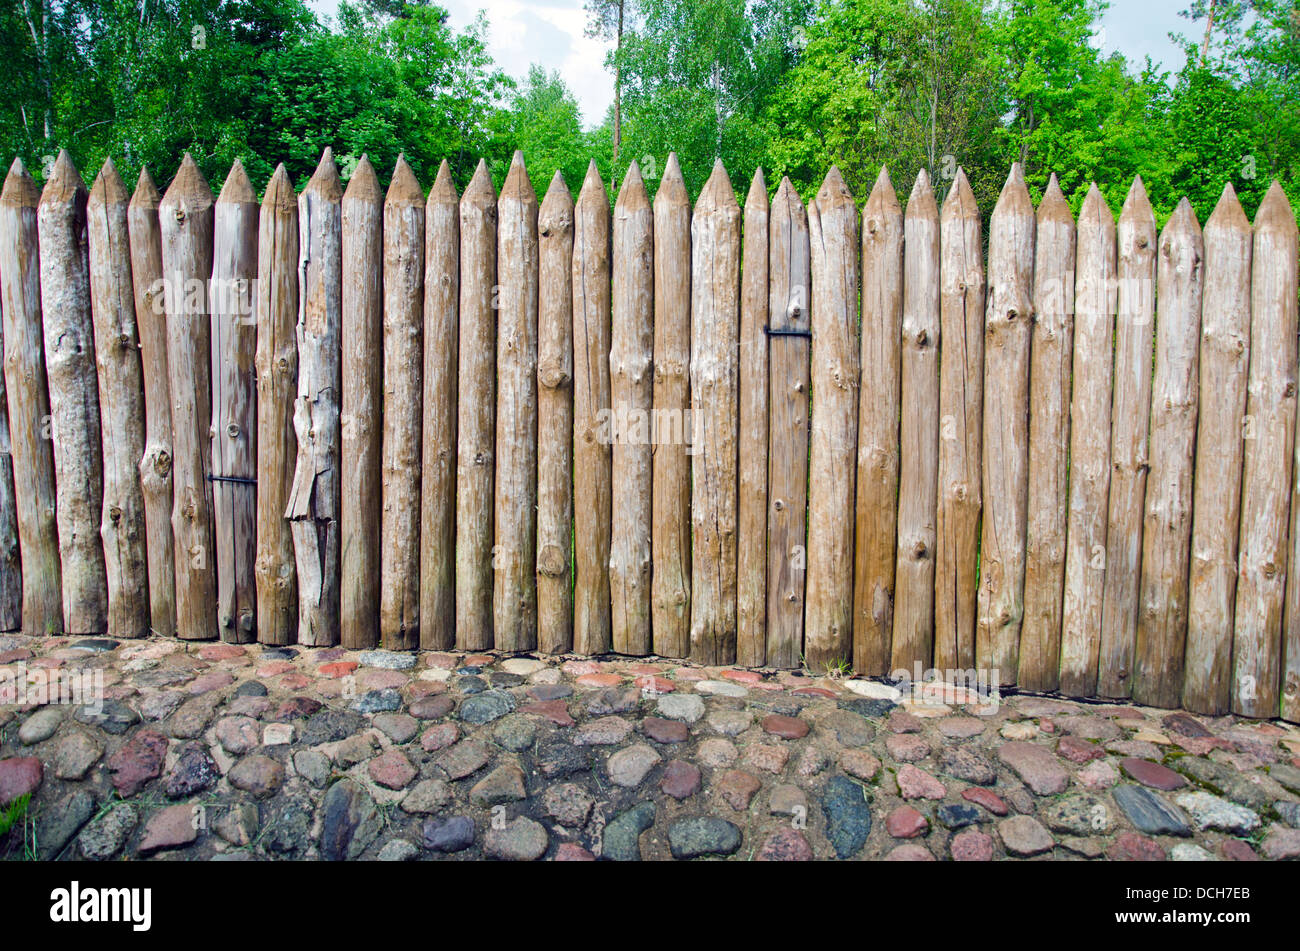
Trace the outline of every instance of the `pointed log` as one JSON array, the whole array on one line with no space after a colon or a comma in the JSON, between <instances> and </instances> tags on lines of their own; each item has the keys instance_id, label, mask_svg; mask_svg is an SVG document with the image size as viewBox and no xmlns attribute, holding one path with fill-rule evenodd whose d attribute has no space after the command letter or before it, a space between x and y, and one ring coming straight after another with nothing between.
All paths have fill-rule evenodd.
<instances>
[{"instance_id":1,"label":"pointed log","mask_svg":"<svg viewBox=\"0 0 1300 951\"><path fill-rule=\"evenodd\" d=\"M653 334L654 250L653 213L637 163L632 162L615 203L612 225L613 246L610 365L613 450L612 457L612 521L610 567L612 649L621 654L646 655L651 650L651 551L653 423Z\"/></svg>"},{"instance_id":2,"label":"pointed log","mask_svg":"<svg viewBox=\"0 0 1300 951\"><path fill-rule=\"evenodd\" d=\"M258 434L257 551L255 566L258 641L270 645L285 646L295 642L298 628L298 600L292 531L284 515L292 483L297 446L293 425L293 404L297 389L298 358L295 335L298 301L299 228L296 195L283 163L277 167L267 187L260 210L258 256L256 369Z\"/></svg>"},{"instance_id":3,"label":"pointed log","mask_svg":"<svg viewBox=\"0 0 1300 951\"><path fill-rule=\"evenodd\" d=\"M736 559L738 396L738 360L740 253L740 210L726 172L719 159L697 201L692 220L692 274L691 383L692 415L699 428L693 431L692 552L691 656L698 664L734 664L736 653Z\"/></svg>"},{"instance_id":4,"label":"pointed log","mask_svg":"<svg viewBox=\"0 0 1300 951\"><path fill-rule=\"evenodd\" d=\"M852 663L853 547L859 376L857 328L859 259L857 207L838 169L832 166L809 212L812 289L812 391L815 395L810 438L810 469L815 474L809 496L807 602L805 620L805 654L808 667L815 672Z\"/></svg>"},{"instance_id":5,"label":"pointed log","mask_svg":"<svg viewBox=\"0 0 1300 951\"><path fill-rule=\"evenodd\" d=\"M455 646L455 578L458 332L459 292L459 201L447 162L442 163L426 205L426 229L424 299L423 411L420 550L420 648L447 651Z\"/></svg>"},{"instance_id":6,"label":"pointed log","mask_svg":"<svg viewBox=\"0 0 1300 951\"><path fill-rule=\"evenodd\" d=\"M384 397L384 194L372 164L364 154L353 172L342 198L341 241L342 254L341 373L342 378L340 473L340 644L347 649L373 649L378 643L381 593Z\"/></svg>"},{"instance_id":7,"label":"pointed log","mask_svg":"<svg viewBox=\"0 0 1300 951\"><path fill-rule=\"evenodd\" d=\"M107 586L103 545L99 529L103 502L103 468L87 242L87 190L66 151L61 151L38 205L41 296L50 410L50 436L53 444L56 479L56 516L62 569L64 632L71 634L103 634L107 625Z\"/></svg>"},{"instance_id":8,"label":"pointed log","mask_svg":"<svg viewBox=\"0 0 1300 951\"><path fill-rule=\"evenodd\" d=\"M144 395L131 270L128 213L129 194L111 159L106 161L91 190L87 206L91 301L98 369L98 391L102 414L101 442L104 462L104 488L100 531L104 545L108 600L107 634L117 637L139 637L149 634L150 612L144 507L138 466L144 450Z\"/></svg>"},{"instance_id":9,"label":"pointed log","mask_svg":"<svg viewBox=\"0 0 1300 951\"><path fill-rule=\"evenodd\" d=\"M811 256L806 208L788 178L783 178L771 205L769 217L769 321L778 345L771 349L769 365L769 421L770 445L768 467L767 626L766 665L793 670L802 663L807 557L806 517L807 513L809 430Z\"/></svg>"},{"instance_id":10,"label":"pointed log","mask_svg":"<svg viewBox=\"0 0 1300 951\"><path fill-rule=\"evenodd\" d=\"M408 163L400 155L385 200L383 215L384 266L383 283L383 406L380 625L381 644L388 650L415 650L420 644L419 594L421 478L423 319L425 228L425 196Z\"/></svg>"},{"instance_id":11,"label":"pointed log","mask_svg":"<svg viewBox=\"0 0 1300 951\"><path fill-rule=\"evenodd\" d=\"M163 288L160 223L157 215L161 197L147 167L142 169L128 208L128 219L136 322L140 343L145 409L145 446L138 465L144 500L151 626L154 635L173 636L176 630L175 561L171 516L173 505L173 462L165 300Z\"/></svg>"},{"instance_id":12,"label":"pointed log","mask_svg":"<svg viewBox=\"0 0 1300 951\"><path fill-rule=\"evenodd\" d=\"M573 503L572 487L573 379L572 265L574 233L574 202L561 173L557 170L541 205L538 218L539 244L538 315L538 387L537 548L538 649L551 655L571 651L573 639L572 615L573 604L571 564Z\"/></svg>"}]
</instances>

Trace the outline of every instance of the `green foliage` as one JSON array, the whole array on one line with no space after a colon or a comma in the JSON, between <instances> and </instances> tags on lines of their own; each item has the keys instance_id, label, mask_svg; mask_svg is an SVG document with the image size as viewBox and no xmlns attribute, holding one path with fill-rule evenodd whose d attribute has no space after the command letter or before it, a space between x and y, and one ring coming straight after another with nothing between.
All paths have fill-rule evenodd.
<instances>
[{"instance_id":1,"label":"green foliage","mask_svg":"<svg viewBox=\"0 0 1300 951\"><path fill-rule=\"evenodd\" d=\"M576 195L593 154L590 138L582 129L580 110L576 100L557 73L549 73L537 66L532 66L525 84L512 95L507 107L496 112L488 122L492 145L489 153L496 187L501 187L515 150L523 150L529 175L540 201L557 169L572 192ZM601 170L607 175L608 167Z\"/></svg>"}]
</instances>

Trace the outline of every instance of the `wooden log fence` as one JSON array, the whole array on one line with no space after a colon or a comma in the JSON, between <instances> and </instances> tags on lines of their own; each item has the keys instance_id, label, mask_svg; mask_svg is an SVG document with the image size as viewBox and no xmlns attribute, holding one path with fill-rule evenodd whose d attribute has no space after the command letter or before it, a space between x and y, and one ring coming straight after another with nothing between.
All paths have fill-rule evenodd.
<instances>
[{"instance_id":1,"label":"wooden log fence","mask_svg":"<svg viewBox=\"0 0 1300 951\"><path fill-rule=\"evenodd\" d=\"M692 208L675 155L668 158L653 201L636 165L611 197L593 162L575 199L558 172L540 204L519 153L498 195L485 162L459 196L445 162L428 196L401 158L386 193L364 157L344 185L330 151L299 195L281 165L260 201L237 161L216 200L188 154L163 196L146 169L131 196L110 160L89 190L65 152L41 189L16 161L0 194L0 291L4 361L0 384L0 630L372 648L633 655L910 680L920 667L943 679L1300 722L1300 500L1296 386L1300 240L1293 208L1275 183L1251 224L1230 185L1203 229L1185 200L1160 231L1140 178L1117 219L1093 184L1075 217L1054 176L1036 207L1016 165L986 223L960 170L940 203L924 170L903 209L884 170L861 210L834 168L806 206L787 179L772 194L760 169L741 208L720 162Z\"/></svg>"}]
</instances>

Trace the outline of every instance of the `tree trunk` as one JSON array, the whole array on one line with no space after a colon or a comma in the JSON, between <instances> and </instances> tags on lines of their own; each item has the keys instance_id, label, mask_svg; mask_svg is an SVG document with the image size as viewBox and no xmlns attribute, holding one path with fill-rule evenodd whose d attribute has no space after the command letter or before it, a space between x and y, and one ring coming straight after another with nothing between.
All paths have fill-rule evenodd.
<instances>
[{"instance_id":1,"label":"tree trunk","mask_svg":"<svg viewBox=\"0 0 1300 951\"><path fill-rule=\"evenodd\" d=\"M739 465L737 572L737 664L746 667L763 667L766 653L766 620L768 416L769 228L769 201L762 169L756 170L744 209L743 248L739 350Z\"/></svg>"}]
</instances>

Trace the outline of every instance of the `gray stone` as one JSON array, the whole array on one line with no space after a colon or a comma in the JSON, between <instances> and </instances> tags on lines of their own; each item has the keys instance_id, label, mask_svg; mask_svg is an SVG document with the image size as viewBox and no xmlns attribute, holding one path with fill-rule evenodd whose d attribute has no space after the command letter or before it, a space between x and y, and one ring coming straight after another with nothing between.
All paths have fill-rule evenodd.
<instances>
[{"instance_id":1,"label":"gray stone","mask_svg":"<svg viewBox=\"0 0 1300 951\"><path fill-rule=\"evenodd\" d=\"M470 801L479 806L488 807L521 800L527 797L526 787L523 772L519 767L511 763L503 763L489 773L470 789Z\"/></svg>"},{"instance_id":2,"label":"gray stone","mask_svg":"<svg viewBox=\"0 0 1300 951\"><path fill-rule=\"evenodd\" d=\"M1063 765L1046 747L1029 742L1014 741L1005 743L998 750L999 758L1016 773L1029 789L1039 796L1055 795L1062 792L1068 787L1069 775Z\"/></svg>"},{"instance_id":3,"label":"gray stone","mask_svg":"<svg viewBox=\"0 0 1300 951\"><path fill-rule=\"evenodd\" d=\"M549 838L545 828L537 822L525 817L519 817L506 823L500 828L493 826L486 832L484 845L485 853L490 857L511 861L532 861L538 859L546 852L549 842Z\"/></svg>"},{"instance_id":4,"label":"gray stone","mask_svg":"<svg viewBox=\"0 0 1300 951\"><path fill-rule=\"evenodd\" d=\"M217 708L223 700L222 694L218 689L192 698L184 702L171 717L168 727L171 736L178 739L195 739L203 733Z\"/></svg>"},{"instance_id":5,"label":"gray stone","mask_svg":"<svg viewBox=\"0 0 1300 951\"><path fill-rule=\"evenodd\" d=\"M428 814L440 812L452 803L454 797L449 785L442 779L428 779L420 782L403 798L400 805L405 812L412 814Z\"/></svg>"},{"instance_id":6,"label":"gray stone","mask_svg":"<svg viewBox=\"0 0 1300 951\"><path fill-rule=\"evenodd\" d=\"M473 844L475 836L474 820L465 816L454 816L444 821L430 819L425 821L422 831L425 848L442 853L455 853L468 848Z\"/></svg>"},{"instance_id":7,"label":"gray stone","mask_svg":"<svg viewBox=\"0 0 1300 951\"><path fill-rule=\"evenodd\" d=\"M1214 856L1199 846L1192 843L1181 843L1176 845L1170 850L1169 857L1171 861L1219 861Z\"/></svg>"},{"instance_id":8,"label":"gray stone","mask_svg":"<svg viewBox=\"0 0 1300 951\"><path fill-rule=\"evenodd\" d=\"M952 777L981 786L993 786L997 778L996 770L983 755L968 747L958 746L945 749L942 758L942 770Z\"/></svg>"},{"instance_id":9,"label":"gray stone","mask_svg":"<svg viewBox=\"0 0 1300 951\"><path fill-rule=\"evenodd\" d=\"M705 706L703 698L695 694L669 694L660 697L657 703L656 708L660 716L670 719L680 720L689 723L697 722L704 714Z\"/></svg>"},{"instance_id":10,"label":"gray stone","mask_svg":"<svg viewBox=\"0 0 1300 951\"><path fill-rule=\"evenodd\" d=\"M1288 764L1277 763L1270 766L1269 771L1270 777L1292 793L1300 795L1300 769Z\"/></svg>"},{"instance_id":11,"label":"gray stone","mask_svg":"<svg viewBox=\"0 0 1300 951\"><path fill-rule=\"evenodd\" d=\"M246 847L253 841L258 831L259 817L257 805L250 803L242 803L230 807L221 812L213 821L213 831L221 838L227 842L238 847Z\"/></svg>"},{"instance_id":12,"label":"gray stone","mask_svg":"<svg viewBox=\"0 0 1300 951\"><path fill-rule=\"evenodd\" d=\"M876 719L882 718L898 705L891 700L883 698L871 698L859 697L837 701L837 705L840 709L852 712L862 717Z\"/></svg>"},{"instance_id":13,"label":"gray stone","mask_svg":"<svg viewBox=\"0 0 1300 951\"><path fill-rule=\"evenodd\" d=\"M710 712L707 718L707 722L712 729L725 736L735 737L742 733L752 725L753 717L748 710L728 710L722 709Z\"/></svg>"},{"instance_id":14,"label":"gray stone","mask_svg":"<svg viewBox=\"0 0 1300 951\"><path fill-rule=\"evenodd\" d=\"M51 807L45 809L36 823L36 841L38 858L43 861L50 861L59 857L63 850L95 813L95 803L90 794L83 790L77 790L65 796Z\"/></svg>"},{"instance_id":15,"label":"gray stone","mask_svg":"<svg viewBox=\"0 0 1300 951\"><path fill-rule=\"evenodd\" d=\"M78 848L85 859L93 861L108 860L120 850L138 823L139 817L136 807L127 803L120 803L113 806L102 816L92 822L83 829L77 839Z\"/></svg>"},{"instance_id":16,"label":"gray stone","mask_svg":"<svg viewBox=\"0 0 1300 951\"><path fill-rule=\"evenodd\" d=\"M653 802L643 802L620 814L605 827L602 839L601 857L615 861L641 861L639 841L640 835L652 826L655 820L656 810Z\"/></svg>"},{"instance_id":17,"label":"gray stone","mask_svg":"<svg viewBox=\"0 0 1300 951\"><path fill-rule=\"evenodd\" d=\"M65 734L59 742L52 757L56 778L74 781L82 779L92 766L99 760L103 753L103 745L85 730L75 729Z\"/></svg>"},{"instance_id":18,"label":"gray stone","mask_svg":"<svg viewBox=\"0 0 1300 951\"><path fill-rule=\"evenodd\" d=\"M18 732L18 740L24 745L32 745L42 742L54 734L64 717L64 709L58 706L46 706L32 713L23 723Z\"/></svg>"},{"instance_id":19,"label":"gray stone","mask_svg":"<svg viewBox=\"0 0 1300 951\"><path fill-rule=\"evenodd\" d=\"M530 716L521 714L511 714L501 719L493 729L493 739L501 747L512 752L521 753L531 748L536 738L538 727L537 721Z\"/></svg>"},{"instance_id":20,"label":"gray stone","mask_svg":"<svg viewBox=\"0 0 1300 951\"><path fill-rule=\"evenodd\" d=\"M986 821L987 815L971 803L947 803L938 807L935 814L936 818L940 824L949 829L955 830Z\"/></svg>"},{"instance_id":21,"label":"gray stone","mask_svg":"<svg viewBox=\"0 0 1300 951\"><path fill-rule=\"evenodd\" d=\"M375 716L373 720L374 726L378 728L397 744L404 744L410 741L418 732L419 724L415 718L406 714L394 713L382 713Z\"/></svg>"},{"instance_id":22,"label":"gray stone","mask_svg":"<svg viewBox=\"0 0 1300 951\"><path fill-rule=\"evenodd\" d=\"M377 857L378 861L393 862L399 862L410 861L416 858L419 850L415 845L405 839L397 838L386 842L379 852Z\"/></svg>"},{"instance_id":23,"label":"gray stone","mask_svg":"<svg viewBox=\"0 0 1300 951\"><path fill-rule=\"evenodd\" d=\"M1279 801L1275 804L1275 808L1280 818L1293 828L1300 829L1300 803Z\"/></svg>"},{"instance_id":24,"label":"gray stone","mask_svg":"<svg viewBox=\"0 0 1300 951\"><path fill-rule=\"evenodd\" d=\"M310 717L300 729L300 743L305 746L315 746L330 742L337 742L365 728L368 724L365 718L357 714L334 710L322 710Z\"/></svg>"},{"instance_id":25,"label":"gray stone","mask_svg":"<svg viewBox=\"0 0 1300 951\"><path fill-rule=\"evenodd\" d=\"M316 750L298 750L293 757L294 770L305 780L312 785L319 788L324 786L330 775L330 763L328 757Z\"/></svg>"},{"instance_id":26,"label":"gray stone","mask_svg":"<svg viewBox=\"0 0 1300 951\"><path fill-rule=\"evenodd\" d=\"M599 690L587 703L587 712L593 716L602 716L610 714L623 713L636 710L640 701L640 691L635 687L609 687Z\"/></svg>"},{"instance_id":27,"label":"gray stone","mask_svg":"<svg viewBox=\"0 0 1300 951\"><path fill-rule=\"evenodd\" d=\"M266 846L270 851L287 855L300 855L306 851L309 845L312 822L313 804L309 798L297 796L289 796L282 800L269 822L265 838Z\"/></svg>"},{"instance_id":28,"label":"gray stone","mask_svg":"<svg viewBox=\"0 0 1300 951\"><path fill-rule=\"evenodd\" d=\"M496 720L512 712L516 706L516 701L512 695L502 690L493 689L470 697L461 702L458 715L464 722L480 725Z\"/></svg>"},{"instance_id":29,"label":"gray stone","mask_svg":"<svg viewBox=\"0 0 1300 951\"><path fill-rule=\"evenodd\" d=\"M416 662L416 655L412 653L380 650L361 651L357 656L358 663L364 666L393 670L405 670L413 668Z\"/></svg>"},{"instance_id":30,"label":"gray stone","mask_svg":"<svg viewBox=\"0 0 1300 951\"><path fill-rule=\"evenodd\" d=\"M484 766L491 758L486 749L472 741L465 741L454 746L440 754L436 761L437 765L443 768L451 780L458 780L468 776Z\"/></svg>"},{"instance_id":31,"label":"gray stone","mask_svg":"<svg viewBox=\"0 0 1300 951\"><path fill-rule=\"evenodd\" d=\"M839 858L846 859L856 854L866 842L872 827L871 811L866 791L863 787L844 776L837 775L830 778L823 793L822 806L827 821L826 836Z\"/></svg>"},{"instance_id":32,"label":"gray stone","mask_svg":"<svg viewBox=\"0 0 1300 951\"><path fill-rule=\"evenodd\" d=\"M1054 848L1055 842L1051 835L1043 825L1030 816L1022 815L1004 820L998 824L997 829L1008 852L1018 856L1031 856L1050 851Z\"/></svg>"},{"instance_id":33,"label":"gray stone","mask_svg":"<svg viewBox=\"0 0 1300 951\"><path fill-rule=\"evenodd\" d=\"M560 783L546 788L542 795L542 805L545 813L565 827L576 829L582 828L586 823L594 804L594 798L582 787L574 783Z\"/></svg>"},{"instance_id":34,"label":"gray stone","mask_svg":"<svg viewBox=\"0 0 1300 951\"><path fill-rule=\"evenodd\" d=\"M1109 809L1101 799L1087 794L1078 793L1068 795L1044 805L1040 811L1043 820L1052 832L1080 836L1107 834L1114 828L1114 820Z\"/></svg>"},{"instance_id":35,"label":"gray stone","mask_svg":"<svg viewBox=\"0 0 1300 951\"><path fill-rule=\"evenodd\" d=\"M333 784L324 796L321 807L321 856L328 860L356 859L377 836L381 822L371 797L362 787L350 780L345 779Z\"/></svg>"},{"instance_id":36,"label":"gray stone","mask_svg":"<svg viewBox=\"0 0 1300 951\"><path fill-rule=\"evenodd\" d=\"M398 711L402 703L400 694L396 688L384 688L375 690L369 690L352 704L352 709L363 714L369 714Z\"/></svg>"},{"instance_id":37,"label":"gray stone","mask_svg":"<svg viewBox=\"0 0 1300 951\"><path fill-rule=\"evenodd\" d=\"M669 827L668 835L671 854L678 859L687 859L708 855L731 855L739 849L742 841L741 831L734 823L715 817L698 817L679 820Z\"/></svg>"},{"instance_id":38,"label":"gray stone","mask_svg":"<svg viewBox=\"0 0 1300 951\"><path fill-rule=\"evenodd\" d=\"M83 651L91 653L103 653L112 651L120 647L120 642L109 638L92 638L81 638L68 645L68 649Z\"/></svg>"},{"instance_id":39,"label":"gray stone","mask_svg":"<svg viewBox=\"0 0 1300 951\"><path fill-rule=\"evenodd\" d=\"M1258 815L1245 807L1232 803L1209 793L1197 791L1184 793L1175 798L1175 802L1189 813L1193 822L1199 830L1215 829L1236 835L1244 835L1260 827L1261 821Z\"/></svg>"},{"instance_id":40,"label":"gray stone","mask_svg":"<svg viewBox=\"0 0 1300 951\"><path fill-rule=\"evenodd\" d=\"M658 753L647 744L637 744L621 750L611 756L607 763L607 770L610 780L616 785L626 788L634 788L641 783L649 772L660 760Z\"/></svg>"},{"instance_id":41,"label":"gray stone","mask_svg":"<svg viewBox=\"0 0 1300 951\"><path fill-rule=\"evenodd\" d=\"M822 713L816 720L818 726L833 733L837 741L842 745L848 747L857 747L864 746L871 742L875 735L874 726L856 712L844 709L838 709Z\"/></svg>"},{"instance_id":42,"label":"gray stone","mask_svg":"<svg viewBox=\"0 0 1300 951\"><path fill-rule=\"evenodd\" d=\"M78 722L97 727L112 735L120 735L140 720L139 714L124 702L119 700L105 699L100 706L83 706L76 709L74 717Z\"/></svg>"},{"instance_id":43,"label":"gray stone","mask_svg":"<svg viewBox=\"0 0 1300 951\"><path fill-rule=\"evenodd\" d=\"M1148 835L1172 835L1186 837L1192 834L1191 828L1182 814L1156 793L1142 786L1126 784L1115 788L1112 794L1117 806L1138 830Z\"/></svg>"},{"instance_id":44,"label":"gray stone","mask_svg":"<svg viewBox=\"0 0 1300 951\"><path fill-rule=\"evenodd\" d=\"M204 745L198 742L188 742L182 746L175 762L165 776L165 790L169 798L177 799L191 796L211 786L218 781L219 775L216 766Z\"/></svg>"}]
</instances>

